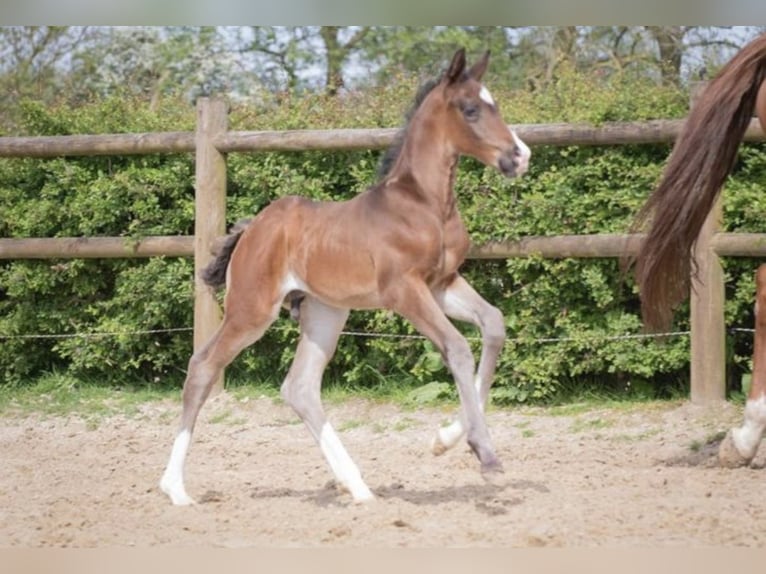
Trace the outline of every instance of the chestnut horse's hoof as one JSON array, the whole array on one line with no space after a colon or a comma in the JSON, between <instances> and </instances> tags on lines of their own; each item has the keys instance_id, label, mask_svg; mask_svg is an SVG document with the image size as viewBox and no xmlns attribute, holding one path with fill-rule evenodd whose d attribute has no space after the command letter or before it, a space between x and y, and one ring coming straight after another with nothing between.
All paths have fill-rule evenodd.
<instances>
[{"instance_id":1,"label":"chestnut horse's hoof","mask_svg":"<svg viewBox=\"0 0 766 574\"><path fill-rule=\"evenodd\" d=\"M733 438L732 431L730 430L723 439L719 447L718 459L721 466L727 468L736 468L749 465L751 461L740 453L735 444Z\"/></svg>"}]
</instances>

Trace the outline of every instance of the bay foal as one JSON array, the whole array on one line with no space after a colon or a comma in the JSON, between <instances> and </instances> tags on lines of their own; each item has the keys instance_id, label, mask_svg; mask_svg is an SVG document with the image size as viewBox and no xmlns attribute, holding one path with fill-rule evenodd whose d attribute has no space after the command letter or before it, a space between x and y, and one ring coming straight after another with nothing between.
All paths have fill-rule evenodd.
<instances>
[{"instance_id":1,"label":"bay foal","mask_svg":"<svg viewBox=\"0 0 766 574\"><path fill-rule=\"evenodd\" d=\"M207 344L191 357L184 386L181 422L160 487L177 506L193 503L184 486L184 466L197 416L219 374L243 349L257 341L276 318L283 303L291 300L299 318L301 333L295 357L280 391L285 401L296 411L316 440L337 481L358 503L374 497L326 417L320 401L322 374L333 353L350 309L390 309L408 320L439 349L454 378L461 402L461 416L450 426L439 431L432 446L437 455L454 445L465 435L485 474L503 470L492 445L483 412L505 334L501 312L483 300L457 272L469 249L469 239L458 212L453 186L459 157L467 154L511 177L523 174L527 169L531 151L503 121L496 102L481 81L488 64L489 52L468 69L464 51L459 49L439 81L432 84L411 115L388 174L374 186L346 202L316 202L292 195L271 203L246 225L235 230L203 277L209 285L226 284L223 322ZM477 371L469 344L447 317L475 324L482 333L482 352Z\"/></svg>"}]
</instances>

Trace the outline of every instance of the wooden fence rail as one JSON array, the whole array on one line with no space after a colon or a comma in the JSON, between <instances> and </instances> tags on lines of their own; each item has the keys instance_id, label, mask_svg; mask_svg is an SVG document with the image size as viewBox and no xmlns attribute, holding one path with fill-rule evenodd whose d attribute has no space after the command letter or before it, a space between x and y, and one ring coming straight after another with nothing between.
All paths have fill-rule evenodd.
<instances>
[{"instance_id":1,"label":"wooden fence rail","mask_svg":"<svg viewBox=\"0 0 766 574\"><path fill-rule=\"evenodd\" d=\"M0 239L0 259L102 258L141 258L161 256L176 257L189 257L194 255L194 236L152 236L139 239L123 237L33 238L10 238ZM535 256L550 258L617 258L636 253L643 237L639 234L593 234L581 235L528 236L518 240L492 241L472 246L467 256L472 259L502 259ZM745 257L766 257L766 234L719 232L712 238L711 243L714 253L720 257L734 256Z\"/></svg>"},{"instance_id":2,"label":"wooden fence rail","mask_svg":"<svg viewBox=\"0 0 766 574\"><path fill-rule=\"evenodd\" d=\"M0 137L0 157L46 157L174 153L195 153L195 236L55 238L0 238L0 259L97 258L172 256L194 256L197 271L210 260L212 248L224 232L226 180L225 154L233 152L381 149L392 143L398 129L291 130L287 131L227 131L228 111L221 99L201 98L197 105L197 128L195 132L55 136L51 137ZM722 256L766 257L766 234L720 233L720 205L710 219L697 245L704 282L696 283L692 294L691 401L709 404L725 397L725 367L723 351L723 279L718 258ZM514 125L514 129L528 145L616 145L670 143L676 139L684 120L657 120L644 122L614 122L598 126L571 124ZM615 234L527 237L514 241L494 242L472 246L469 257L477 259L494 259L537 255L549 258L575 257L580 258L621 257L635 253L641 241L641 235ZM210 336L220 321L218 307L212 293L197 278L195 288L194 342L195 350ZM754 119L744 137L745 141L763 141L766 137Z\"/></svg>"},{"instance_id":3,"label":"wooden fence rail","mask_svg":"<svg viewBox=\"0 0 766 574\"><path fill-rule=\"evenodd\" d=\"M75 156L118 155L196 152L195 132L164 132L156 133L15 137L0 137L0 157L21 157L44 158ZM398 130L394 128L370 129L295 130L275 131L229 131L213 137L213 145L220 152L335 150L342 151L385 148L391 145ZM568 146L573 145L619 145L665 143L674 142L685 120L655 120L642 122L609 122L599 126L571 124L521 124L513 126L518 135L530 145ZM755 118L748 128L744 137L744 141L763 141L764 137Z\"/></svg>"}]
</instances>

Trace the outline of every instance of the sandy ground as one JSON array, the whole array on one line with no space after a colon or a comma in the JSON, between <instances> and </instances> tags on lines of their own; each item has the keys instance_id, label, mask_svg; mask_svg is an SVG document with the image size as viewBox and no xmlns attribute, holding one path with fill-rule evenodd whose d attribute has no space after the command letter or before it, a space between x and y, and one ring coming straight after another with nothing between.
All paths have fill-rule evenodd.
<instances>
[{"instance_id":1,"label":"sandy ground","mask_svg":"<svg viewBox=\"0 0 766 574\"><path fill-rule=\"evenodd\" d=\"M226 393L209 402L201 415L187 465L187 490L200 503L193 507L174 507L156 486L169 453L179 412L176 402L146 403L136 415L110 416L95 423L77 417L5 416L0 421L0 547L334 547L571 547L766 546L766 497L756 495L766 484L764 451L751 468L719 469L710 439L739 421L742 408L728 404L711 409L678 402L625 408L494 409L488 415L491 431L506 472L496 484L485 483L478 472L478 462L463 444L439 458L427 450L434 429L450 420L452 412L442 409L402 410L390 405L359 401L327 406L328 414L378 500L358 506L336 489L314 440L286 406L269 398L237 399Z\"/></svg>"}]
</instances>

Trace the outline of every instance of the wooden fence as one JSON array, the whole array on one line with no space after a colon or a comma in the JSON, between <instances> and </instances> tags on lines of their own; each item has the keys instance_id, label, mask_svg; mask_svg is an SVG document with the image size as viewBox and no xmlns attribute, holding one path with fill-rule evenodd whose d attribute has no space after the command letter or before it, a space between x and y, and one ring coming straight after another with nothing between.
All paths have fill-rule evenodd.
<instances>
[{"instance_id":1,"label":"wooden fence","mask_svg":"<svg viewBox=\"0 0 766 574\"><path fill-rule=\"evenodd\" d=\"M113 155L194 152L196 156L195 191L195 236L147 237L138 242L119 237L0 239L0 259L97 258L172 256L194 256L195 272L210 262L212 246L225 232L226 163L225 154L233 152L383 149L391 144L398 129L305 130L242 132L228 131L228 111L224 101L213 98L202 98L197 102L197 131L135 134L85 135L45 137L0 137L0 157L30 157L45 158L81 155ZM722 208L720 200L708 219L697 243L697 256L700 262L700 281L693 284L691 306L691 401L708 404L725 398L725 352L724 285L719 256L766 257L766 234L720 233ZM600 126L561 124L514 125L518 134L528 145L611 145L665 143L675 141L684 120L658 120L654 121L610 123ZM517 241L489 243L473 246L468 256L480 260L538 255L551 258L575 257L580 258L620 257L634 253L642 240L638 235L615 234L528 237ZM212 292L196 279L194 313L194 344L195 350L210 336L220 322L219 309ZM754 119L745 135L745 141L762 141L766 138Z\"/></svg>"}]
</instances>

